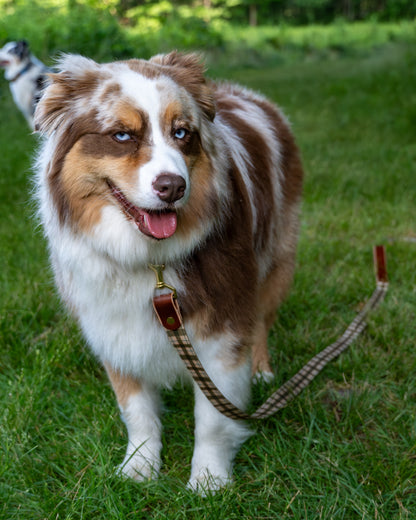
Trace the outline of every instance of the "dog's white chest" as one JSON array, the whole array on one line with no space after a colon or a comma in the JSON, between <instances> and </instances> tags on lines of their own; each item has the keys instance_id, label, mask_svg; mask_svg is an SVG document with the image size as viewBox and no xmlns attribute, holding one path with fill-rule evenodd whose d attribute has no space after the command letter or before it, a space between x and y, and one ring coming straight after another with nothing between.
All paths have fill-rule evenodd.
<instances>
[{"instance_id":1,"label":"dog's white chest","mask_svg":"<svg viewBox=\"0 0 416 520\"><path fill-rule=\"evenodd\" d=\"M103 362L124 373L129 373L156 385L171 386L177 378L185 374L184 366L178 355L168 340L166 333L156 317L152 304L155 277L151 270L142 270L136 273L125 273L112 270L95 259L89 263L85 257L81 262L68 266L68 262L63 262L55 258L55 269L58 282L66 300L73 307L87 340L93 351Z\"/></svg>"}]
</instances>

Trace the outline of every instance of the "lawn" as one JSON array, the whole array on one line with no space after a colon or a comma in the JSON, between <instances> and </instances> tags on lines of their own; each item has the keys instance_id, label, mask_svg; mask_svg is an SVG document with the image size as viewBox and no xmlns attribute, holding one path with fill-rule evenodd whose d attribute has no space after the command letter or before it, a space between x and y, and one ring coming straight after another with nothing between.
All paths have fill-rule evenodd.
<instances>
[{"instance_id":1,"label":"lawn","mask_svg":"<svg viewBox=\"0 0 416 520\"><path fill-rule=\"evenodd\" d=\"M269 421L256 425L256 434L243 446L236 459L234 485L215 496L200 497L185 489L192 452L192 398L189 389L179 387L165 394L163 470L160 480L141 485L117 478L113 468L122 460L127 438L111 389L103 371L86 347L74 323L67 316L56 295L48 265L46 245L38 227L31 198L31 164L36 142L12 103L5 80L0 82L0 259L0 390L1 400L0 437L0 518L7 520L76 519L323 519L410 519L416 518L416 363L415 335L416 309L416 48L408 43L387 43L352 55L339 52L311 59L283 60L280 65L252 68L210 69L210 75L227 77L263 92L280 104L288 115L302 151L306 177L297 270L292 293L282 307L270 336L276 381L254 391L254 402L259 402L342 332L373 290L372 246L378 242L386 245L391 286L383 305L369 318L368 328L349 350L327 368L291 405Z\"/></svg>"}]
</instances>

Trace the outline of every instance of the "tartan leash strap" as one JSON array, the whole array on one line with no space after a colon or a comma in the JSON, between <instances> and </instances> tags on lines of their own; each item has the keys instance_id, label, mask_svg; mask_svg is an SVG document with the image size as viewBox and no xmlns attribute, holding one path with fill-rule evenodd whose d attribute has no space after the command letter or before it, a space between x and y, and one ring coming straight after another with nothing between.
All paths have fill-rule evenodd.
<instances>
[{"instance_id":1,"label":"tartan leash strap","mask_svg":"<svg viewBox=\"0 0 416 520\"><path fill-rule=\"evenodd\" d=\"M176 290L163 281L163 266L148 265L155 271L157 279L156 289L153 304L155 311L169 338L196 383L215 408L227 417L234 419L255 420L268 418L284 407L306 388L328 363L344 352L366 327L366 318L383 300L388 287L385 250L384 246L375 246L373 250L376 279L376 287L373 293L362 309L338 339L316 355L299 371L268 398L253 414L249 415L235 406L222 394L209 377L199 360L192 346L183 324L176 296ZM171 292L167 294L156 295L157 290L168 288Z\"/></svg>"}]
</instances>

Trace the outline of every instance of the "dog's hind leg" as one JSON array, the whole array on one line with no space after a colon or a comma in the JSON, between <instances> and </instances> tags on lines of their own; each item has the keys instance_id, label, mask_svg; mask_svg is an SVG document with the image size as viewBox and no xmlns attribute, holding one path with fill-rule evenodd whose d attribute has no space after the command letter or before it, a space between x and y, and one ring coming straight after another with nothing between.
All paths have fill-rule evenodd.
<instances>
[{"instance_id":1,"label":"dog's hind leg","mask_svg":"<svg viewBox=\"0 0 416 520\"><path fill-rule=\"evenodd\" d=\"M156 389L127 375L123 375L106 365L106 369L116 395L120 410L128 432L128 443L126 455L119 469L121 474L132 478L138 481L157 477L160 469L161 461L160 456L161 446L161 422L159 416L159 394Z\"/></svg>"},{"instance_id":2,"label":"dog's hind leg","mask_svg":"<svg viewBox=\"0 0 416 520\"><path fill-rule=\"evenodd\" d=\"M268 332L274 320L275 313L273 311L272 318L259 320L253 339L252 356L252 374L254 382L261 380L270 381L274 376L270 364L270 360L268 346Z\"/></svg>"},{"instance_id":3,"label":"dog's hind leg","mask_svg":"<svg viewBox=\"0 0 416 520\"><path fill-rule=\"evenodd\" d=\"M252 346L252 373L254 381L263 379L267 381L273 378L273 373L270 364L269 352L267 343L269 331L273 324L276 318L276 311L286 296L292 283L294 267L294 251L293 254L278 262L263 284L259 293L259 317L257 326L254 334Z\"/></svg>"}]
</instances>

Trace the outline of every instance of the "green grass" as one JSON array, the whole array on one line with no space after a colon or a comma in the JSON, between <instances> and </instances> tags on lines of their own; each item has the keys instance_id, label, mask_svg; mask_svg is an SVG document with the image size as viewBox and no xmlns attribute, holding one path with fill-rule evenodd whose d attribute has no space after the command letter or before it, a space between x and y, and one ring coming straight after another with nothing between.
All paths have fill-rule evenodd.
<instances>
[{"instance_id":1,"label":"green grass","mask_svg":"<svg viewBox=\"0 0 416 520\"><path fill-rule=\"evenodd\" d=\"M236 456L235 485L218 494L203 499L186 490L192 452L192 400L190 390L179 388L165 394L163 470L160 480L141 485L115 477L114 468L122 460L127 438L108 382L55 295L42 234L37 227L30 198L30 163L36 139L29 135L25 122L12 104L5 82L1 81L0 130L1 169L0 182L0 396L0 518L29 520L54 519L294 519L303 520L414 519L416 514L416 364L415 334L416 308L416 243L405 240L416 237L416 53L413 46L389 43L359 56L338 55L328 59L298 61L261 69L232 69L226 75L273 97L288 113L304 157L306 179L297 272L291 295L282 308L270 336L277 384L255 390L254 401L259 402L341 333L374 288L371 247L376 243L386 243L391 286L385 302L369 320L369 328L346 353L330 365L298 399L274 418L256 426L257 431Z\"/></svg>"}]
</instances>

